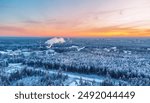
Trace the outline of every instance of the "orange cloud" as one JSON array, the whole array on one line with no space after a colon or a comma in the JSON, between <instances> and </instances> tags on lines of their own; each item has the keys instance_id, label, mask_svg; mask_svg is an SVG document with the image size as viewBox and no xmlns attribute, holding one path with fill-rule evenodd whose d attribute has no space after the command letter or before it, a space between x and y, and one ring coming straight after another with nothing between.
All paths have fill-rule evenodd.
<instances>
[{"instance_id":1,"label":"orange cloud","mask_svg":"<svg viewBox=\"0 0 150 103\"><path fill-rule=\"evenodd\" d=\"M150 37L150 29L144 29L128 28L129 27L124 28L113 26L111 27L95 28L94 28L87 30L81 31L78 33L82 36L95 37Z\"/></svg>"},{"instance_id":2,"label":"orange cloud","mask_svg":"<svg viewBox=\"0 0 150 103\"><path fill-rule=\"evenodd\" d=\"M22 28L24 27L5 26L0 26L0 34L6 34L8 36L13 36L14 33L16 37L17 36L56 36L73 37L150 37L150 29L140 29L129 27L124 27L114 26L98 28L93 28L81 29L65 28L59 29L46 26L38 26L40 25L30 26Z\"/></svg>"}]
</instances>

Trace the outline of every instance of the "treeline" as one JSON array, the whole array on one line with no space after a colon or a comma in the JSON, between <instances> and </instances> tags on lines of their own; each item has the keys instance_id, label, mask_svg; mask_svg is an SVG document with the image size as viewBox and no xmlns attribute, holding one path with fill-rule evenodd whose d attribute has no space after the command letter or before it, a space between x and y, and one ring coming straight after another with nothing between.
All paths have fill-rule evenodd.
<instances>
[{"instance_id":1,"label":"treeline","mask_svg":"<svg viewBox=\"0 0 150 103\"><path fill-rule=\"evenodd\" d=\"M30 77L37 77L39 78L38 83L39 84L33 83L35 81L31 81L30 80L31 84L39 86L41 85L42 86L56 86L65 85L63 84L66 79L68 79L68 76L63 74L61 74L63 73L59 71L56 73L48 73L41 70L36 70L32 68L33 69L25 67L20 70L18 70L9 74L6 74L0 73L0 85L3 86L7 86L11 85L12 87L12 85L21 86L27 85L22 79ZM20 82L17 82L18 81Z\"/></svg>"},{"instance_id":2,"label":"treeline","mask_svg":"<svg viewBox=\"0 0 150 103\"><path fill-rule=\"evenodd\" d=\"M83 74L94 74L98 75L102 76L101 75L113 78L122 80L127 81L131 83L131 85L150 85L150 79L149 75L145 75L141 73L141 74L137 72L133 72L129 70L125 69L126 70L120 70L113 68L115 69L110 69L107 67L100 67L102 68L98 67L98 68L91 66L84 66L80 65L82 66L77 65L79 66L68 65L57 63L52 63L51 61L47 62L43 62L43 61L39 59L36 61L37 60L31 61L29 60L23 63L29 66L36 67L44 67L42 68L53 70L51 69L59 70L57 69L62 68L62 70L68 72L66 71L71 72L75 72ZM140 82L138 81L141 80Z\"/></svg>"}]
</instances>

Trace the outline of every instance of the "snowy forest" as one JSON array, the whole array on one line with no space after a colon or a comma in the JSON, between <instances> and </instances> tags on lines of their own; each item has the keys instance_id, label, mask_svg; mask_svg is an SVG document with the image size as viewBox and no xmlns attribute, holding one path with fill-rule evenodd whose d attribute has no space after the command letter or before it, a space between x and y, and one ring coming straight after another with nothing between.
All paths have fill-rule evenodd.
<instances>
[{"instance_id":1,"label":"snowy forest","mask_svg":"<svg viewBox=\"0 0 150 103\"><path fill-rule=\"evenodd\" d=\"M150 86L150 38L66 38L56 37L52 38L30 37L22 38L24 37L1 37L0 40L0 86Z\"/></svg>"}]
</instances>

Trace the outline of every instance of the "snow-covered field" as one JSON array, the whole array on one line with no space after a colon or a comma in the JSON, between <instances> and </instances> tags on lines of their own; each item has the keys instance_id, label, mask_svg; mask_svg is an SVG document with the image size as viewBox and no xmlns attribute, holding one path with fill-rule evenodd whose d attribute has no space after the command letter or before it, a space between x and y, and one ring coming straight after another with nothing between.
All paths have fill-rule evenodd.
<instances>
[{"instance_id":1,"label":"snow-covered field","mask_svg":"<svg viewBox=\"0 0 150 103\"><path fill-rule=\"evenodd\" d=\"M79 85L85 86L89 85L90 86L101 86L112 85L110 86L117 85L119 86L124 85L144 85L142 86L150 85L150 57L149 52L150 44L150 39L146 38L138 39L140 38L103 38L99 39L75 38L53 38L49 40L49 38L1 38L0 41L1 42L0 47L0 85L10 85L14 86L21 85L32 85L36 86L41 85L47 85L61 86L65 85L70 86L81 86Z\"/></svg>"},{"instance_id":2,"label":"snow-covered field","mask_svg":"<svg viewBox=\"0 0 150 103\"><path fill-rule=\"evenodd\" d=\"M108 78L108 77L103 76L99 76L90 74L89 75L85 74L75 73L62 71L62 75L68 76L67 77L67 78L64 82L63 80L63 85L70 86L76 86L81 85L81 82L87 82L89 86L90 85L101 85L101 84L104 80ZM9 66L4 69L3 73L5 73L2 75L8 75L8 77L14 74L18 74L16 73L19 72L19 74L23 74L20 72L24 72L24 69L30 70L30 72L35 71L41 72L41 73L49 75L54 75L54 74L58 75L59 71L60 70L48 70L41 68L25 67L27 66L20 64L22 63L10 63ZM41 78L45 75L29 75L27 76L26 74L26 76L19 78L14 81L15 80L10 81L10 85L29 85L27 86L36 85L43 85L40 80L41 80ZM126 82L121 80L113 79L114 83L116 83L116 85L119 85L119 81L120 82L128 83Z\"/></svg>"}]
</instances>

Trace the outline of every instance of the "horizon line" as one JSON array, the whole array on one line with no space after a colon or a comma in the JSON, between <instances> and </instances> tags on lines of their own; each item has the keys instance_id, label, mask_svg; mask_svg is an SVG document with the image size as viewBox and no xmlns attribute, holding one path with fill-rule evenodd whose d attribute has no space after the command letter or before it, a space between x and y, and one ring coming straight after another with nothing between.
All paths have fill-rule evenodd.
<instances>
[{"instance_id":1,"label":"horizon line","mask_svg":"<svg viewBox=\"0 0 150 103\"><path fill-rule=\"evenodd\" d=\"M15 38L13 37L20 38L52 38L57 37L60 38L58 37L69 38L150 38L150 36L92 36L94 37L90 36L73 36L75 37L69 36L0 36L1 39L1 37L8 38L6 37L11 38Z\"/></svg>"}]
</instances>

